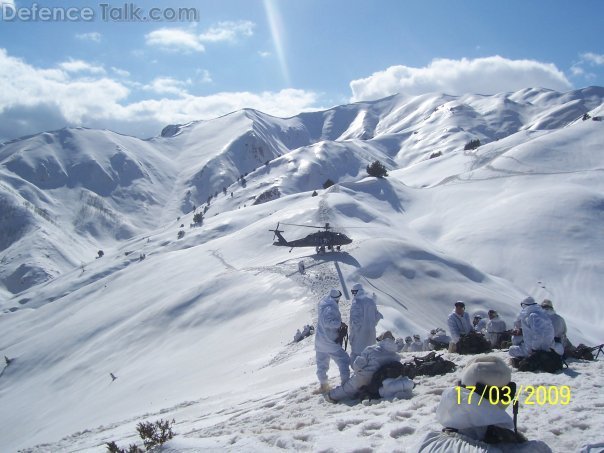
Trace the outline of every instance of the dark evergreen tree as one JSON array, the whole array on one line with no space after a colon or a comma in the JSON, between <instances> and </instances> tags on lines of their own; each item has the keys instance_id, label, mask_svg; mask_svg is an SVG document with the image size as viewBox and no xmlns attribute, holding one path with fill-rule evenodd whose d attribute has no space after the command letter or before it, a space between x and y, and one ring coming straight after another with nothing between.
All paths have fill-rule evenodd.
<instances>
[{"instance_id":1,"label":"dark evergreen tree","mask_svg":"<svg viewBox=\"0 0 604 453\"><path fill-rule=\"evenodd\" d=\"M470 141L464 146L464 150L473 150L478 148L481 144L480 140L478 139L474 139Z\"/></svg>"},{"instance_id":2,"label":"dark evergreen tree","mask_svg":"<svg viewBox=\"0 0 604 453\"><path fill-rule=\"evenodd\" d=\"M334 185L335 184L331 179L327 179L323 184L323 188L326 189Z\"/></svg>"},{"instance_id":3,"label":"dark evergreen tree","mask_svg":"<svg viewBox=\"0 0 604 453\"><path fill-rule=\"evenodd\" d=\"M374 177L381 178L388 176L388 174L386 168L380 161L376 160L366 167L366 170L369 175Z\"/></svg>"}]
</instances>

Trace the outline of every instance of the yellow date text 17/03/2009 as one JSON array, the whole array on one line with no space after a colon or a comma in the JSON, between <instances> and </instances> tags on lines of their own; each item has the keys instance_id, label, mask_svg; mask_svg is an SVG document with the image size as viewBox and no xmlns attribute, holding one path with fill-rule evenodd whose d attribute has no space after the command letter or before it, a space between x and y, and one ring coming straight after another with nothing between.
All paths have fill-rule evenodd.
<instances>
[{"instance_id":1,"label":"yellow date text 17/03/2009","mask_svg":"<svg viewBox=\"0 0 604 453\"><path fill-rule=\"evenodd\" d=\"M487 386L478 388L475 386L457 386L457 404L471 404L475 397L478 401L478 405L485 403L494 405L499 404L507 405L519 402L525 405L535 405L539 406L550 405L569 405L571 398L571 390L569 386L545 386L541 385L537 386L528 385L526 386L520 385L515 389L509 386L498 387L492 386ZM468 392L462 392L462 388L468 390Z\"/></svg>"}]
</instances>

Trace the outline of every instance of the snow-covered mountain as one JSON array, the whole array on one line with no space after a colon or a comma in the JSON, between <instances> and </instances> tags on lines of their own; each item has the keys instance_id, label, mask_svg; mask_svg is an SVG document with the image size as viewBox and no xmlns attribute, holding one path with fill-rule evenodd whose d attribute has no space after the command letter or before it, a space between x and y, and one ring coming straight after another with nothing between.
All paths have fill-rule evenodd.
<instances>
[{"instance_id":1,"label":"snow-covered mountain","mask_svg":"<svg viewBox=\"0 0 604 453\"><path fill-rule=\"evenodd\" d=\"M337 182L354 181L362 177L367 163L378 158L391 169L405 169L439 155L457 154L470 139L488 143L506 139L516 146L533 138L531 132L554 132L602 104L603 90L596 86L568 93L529 89L515 93L492 96L465 96L427 95L411 98L395 96L378 101L341 106L323 112L305 113L289 119L274 118L253 110L244 110L213 120L165 127L160 138L142 140L106 131L71 129L43 133L8 143L0 148L0 196L2 237L0 243L4 261L0 275L0 288L15 294L82 264L102 249L160 227L225 192L239 195L222 209L228 210L251 203L264 193L285 195L320 189L327 179ZM245 175L247 190L240 190L240 177ZM456 177L457 168L445 177Z\"/></svg>"},{"instance_id":2,"label":"snow-covered mountain","mask_svg":"<svg viewBox=\"0 0 604 453\"><path fill-rule=\"evenodd\" d=\"M147 141L99 130L63 129L13 141L0 146L0 354L15 359L0 375L0 436L8 451L53 441L39 451L87 449L102 451L102 441L126 438L136 420L158 414L175 414L180 433L214 440L193 442L193 448L230 448L249 451L279 446L275 439L252 430L241 436L217 426L239 416L237 405L262 413L282 404L268 396L278 394L306 405L314 379L312 340L290 345L295 330L313 321L316 299L331 287L347 288L359 281L376 294L384 319L378 327L402 336L442 326L454 300L464 299L472 312L496 309L511 323L525 294L550 298L568 322L571 341L601 343L604 239L600 231L604 214L604 120L604 88L592 87L566 93L533 88L494 96L429 94L416 97L395 96L282 119L247 109L212 120L165 127L160 136ZM354 238L344 252L315 255L313 250L272 247L270 230L279 222L312 225L328 222ZM527 432L561 448L577 438L551 434L545 423ZM323 437L317 443L287 441L284 448L319 450L342 445ZM388 179L368 178L364 167L377 158L389 169ZM287 239L308 235L303 227L285 226ZM321 417L340 417L343 411L321 406ZM598 441L598 431L590 425L581 431L590 441ZM393 444L375 439L372 448L391 452ZM202 226L192 227L194 211L205 214ZM405 416L401 414L399 437L420 434L404 430ZM422 418L427 424L435 403L431 399ZM297 273L299 260L305 261L307 274ZM482 144L474 149L463 149L476 138ZM445 378L428 385L449 385ZM328 178L338 184L322 189Z\"/></svg>"}]
</instances>

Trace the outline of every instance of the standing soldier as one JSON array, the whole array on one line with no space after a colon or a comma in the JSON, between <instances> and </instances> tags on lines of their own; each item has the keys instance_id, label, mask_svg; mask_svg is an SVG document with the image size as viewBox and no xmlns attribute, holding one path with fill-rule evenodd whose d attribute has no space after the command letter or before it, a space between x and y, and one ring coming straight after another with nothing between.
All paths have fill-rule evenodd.
<instances>
[{"instance_id":1,"label":"standing soldier","mask_svg":"<svg viewBox=\"0 0 604 453\"><path fill-rule=\"evenodd\" d=\"M350 333L349 333L351 348L350 360L354 363L355 358L359 356L367 346L376 344L376 327L379 320L384 316L378 311L374 300L366 294L361 284L357 283L352 288L351 292L353 296L350 312Z\"/></svg>"},{"instance_id":2,"label":"standing soldier","mask_svg":"<svg viewBox=\"0 0 604 453\"><path fill-rule=\"evenodd\" d=\"M350 358L338 341L339 330L342 324L342 319L338 304L342 293L336 289L332 289L329 294L320 301L318 305L318 320L315 335L315 343L317 370L317 375L320 385L317 393L325 393L329 391L329 387L327 373L329 366L330 359L334 360L339 369L341 381L342 385L349 379L350 375L350 368L349 370Z\"/></svg>"}]
</instances>

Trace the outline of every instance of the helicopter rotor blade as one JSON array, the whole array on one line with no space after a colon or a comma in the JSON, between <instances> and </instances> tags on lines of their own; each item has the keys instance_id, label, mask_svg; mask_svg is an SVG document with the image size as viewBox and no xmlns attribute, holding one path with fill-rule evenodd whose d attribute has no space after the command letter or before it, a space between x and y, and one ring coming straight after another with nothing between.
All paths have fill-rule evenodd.
<instances>
[{"instance_id":1,"label":"helicopter rotor blade","mask_svg":"<svg viewBox=\"0 0 604 453\"><path fill-rule=\"evenodd\" d=\"M326 225L320 226L308 225L296 224L286 223L282 223L285 225L292 226L296 226L309 228L322 229L329 230L334 228L341 229L349 229L347 228L356 229L360 229L373 228L375 227L361 226L339 226L335 227L330 224L331 223L326 223Z\"/></svg>"},{"instance_id":2,"label":"helicopter rotor blade","mask_svg":"<svg viewBox=\"0 0 604 453\"><path fill-rule=\"evenodd\" d=\"M322 229L326 227L323 226L318 226L308 225L294 224L288 223L284 223L284 225L293 226L305 227L310 228Z\"/></svg>"}]
</instances>

